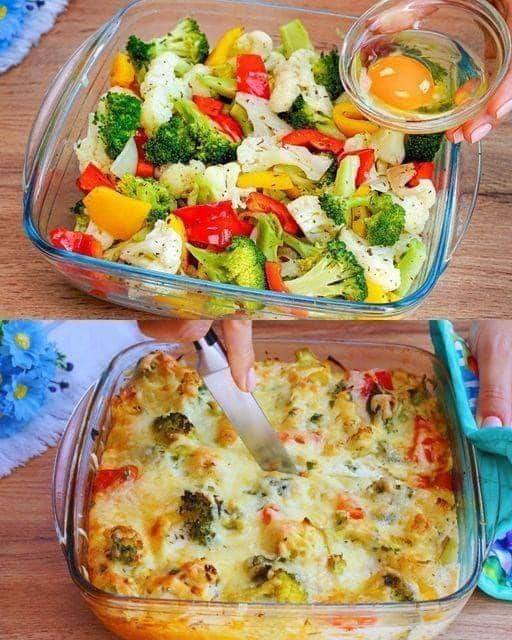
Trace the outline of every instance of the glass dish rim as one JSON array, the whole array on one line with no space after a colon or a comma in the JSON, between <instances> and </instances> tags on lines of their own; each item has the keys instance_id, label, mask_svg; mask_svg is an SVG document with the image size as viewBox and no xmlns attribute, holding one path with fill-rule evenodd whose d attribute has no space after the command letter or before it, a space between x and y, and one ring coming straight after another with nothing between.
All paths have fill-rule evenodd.
<instances>
[{"instance_id":1,"label":"glass dish rim","mask_svg":"<svg viewBox=\"0 0 512 640\"><path fill-rule=\"evenodd\" d=\"M405 121L398 116L391 114L384 114L376 108L359 99L353 81L347 54L348 40L355 34L357 22L351 27L340 47L340 66L341 76L346 90L350 97L367 116L380 122L387 118L390 124L401 130L407 128L410 132L423 133L420 129L426 128L431 125L429 133L434 133L441 130L445 131L453 128L459 119L465 122L469 120L482 110L484 105L497 90L510 70L512 62L512 37L504 19L496 8L488 1L484 4L483 0L477 0L480 13L487 14L503 43L503 64L484 95L472 104L445 115L417 122L413 121ZM382 9L384 5L396 0L379 0L360 16L367 19L375 16L378 10ZM461 11L467 11L468 7L461 6Z\"/></svg>"},{"instance_id":2,"label":"glass dish rim","mask_svg":"<svg viewBox=\"0 0 512 640\"><path fill-rule=\"evenodd\" d=\"M75 530L74 519L76 496L76 474L83 452L83 447L87 430L86 426L92 410L111 396L104 391L112 384L116 384L124 373L144 355L159 349L186 350L190 345L154 340L148 340L126 347L114 356L74 408L62 437L63 440L78 407L86 400L84 414L76 430L72 453L73 459L70 475L71 493L65 505L64 540L60 538L55 489L60 447L56 457L53 472L52 505L55 525L73 582L79 587L84 595L96 599L107 599L117 607L151 608L179 606L195 608L234 610L244 607L247 611L270 607L273 611L290 613L297 610L304 611L309 607L320 613L327 613L343 611L364 611L370 609L391 612L418 610L425 611L435 610L462 600L476 588L481 572L485 555L485 520L478 473L478 466L474 448L467 439L463 438L463 447L469 462L469 469L476 508L475 519L477 534L476 548L473 569L466 582L453 593L434 600L407 602L359 603L310 603L296 604L272 602L268 603L254 602L231 602L154 598L115 594L96 588L75 564ZM373 348L398 348L419 353L426 356L441 370L451 397L455 397L450 377L445 365L435 354L421 347L392 342L350 339L321 339L302 337L296 339L278 338L260 338L256 336L253 342L261 344L309 344L314 350L315 346L357 345ZM134 354L130 363L122 364L123 360Z\"/></svg>"},{"instance_id":3,"label":"glass dish rim","mask_svg":"<svg viewBox=\"0 0 512 640\"><path fill-rule=\"evenodd\" d=\"M207 294L246 299L271 305L303 309L313 312L318 309L324 313L362 313L391 315L411 311L422 303L433 290L445 269L454 216L454 195L460 163L460 146L449 142L449 180L447 184L446 205L442 215L440 235L431 265L420 287L400 300L384 303L355 302L347 300L294 295L264 290L260 290L203 280L188 276L162 273L135 266L103 260L55 248L40 233L32 218L34 183L34 177L44 151L49 143L46 135L38 146L29 176L27 177L28 145L23 175L23 226L28 237L41 253L50 260L102 272L116 277L148 282L163 288L167 285L179 290L181 282L185 291L195 290ZM115 14L83 43L82 48L90 42L89 56L102 49L104 44L109 41L124 14L137 5L143 5L148 0L134 0ZM329 15L354 21L358 17L325 9L310 9L281 3L272 4L258 0L211 0L217 3L267 7L271 9L282 9L312 15ZM482 148L479 142L476 183L471 209L474 209L474 201L477 196L482 175ZM80 83L80 79L87 70L87 65L76 78L68 80L63 92L68 88L77 89ZM56 134L53 129L51 139ZM43 98L41 109L45 106Z\"/></svg>"}]
</instances>

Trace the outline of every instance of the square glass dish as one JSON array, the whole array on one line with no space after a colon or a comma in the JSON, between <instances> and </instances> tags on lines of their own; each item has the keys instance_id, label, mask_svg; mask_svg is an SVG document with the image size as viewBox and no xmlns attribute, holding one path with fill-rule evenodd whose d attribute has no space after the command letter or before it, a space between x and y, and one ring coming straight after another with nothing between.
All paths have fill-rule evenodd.
<instances>
[{"instance_id":1,"label":"square glass dish","mask_svg":"<svg viewBox=\"0 0 512 640\"><path fill-rule=\"evenodd\" d=\"M453 474L459 536L458 564L459 578L457 590L451 595L433 601L365 604L327 604L232 603L154 599L118 595L99 590L90 583L87 568L87 523L91 486L109 431L111 399L121 388L141 358L156 349L161 349L194 365L196 356L192 347L146 342L129 348L114 358L97 383L82 399L71 418L59 448L54 475L54 508L57 532L67 560L70 573L92 610L105 625L120 637L132 640L239 640L298 640L308 636L324 640L346 639L376 640L426 640L440 634L457 616L475 588L481 572L485 549L484 519L475 457L458 421L453 389L444 365L429 352L411 346L345 341L324 342L308 340L307 345L321 358L331 356L348 368L361 370L399 368L418 375L426 375L436 380L438 397L446 417L454 464ZM293 362L295 350L306 347L306 342L279 340L254 341L257 359L270 357Z\"/></svg>"},{"instance_id":2,"label":"square glass dish","mask_svg":"<svg viewBox=\"0 0 512 640\"><path fill-rule=\"evenodd\" d=\"M78 288L94 296L105 298L113 303L162 315L185 317L219 317L244 314L256 318L274 318L289 319L299 316L325 319L364 318L374 319L400 316L417 308L432 290L448 265L468 226L475 206L481 172L481 148L477 146L454 146L446 142L439 154L434 180L438 188L438 198L424 234L427 250L427 259L409 294L399 301L382 304L357 303L339 299L325 299L256 290L153 271L126 264L105 261L52 247L48 234L53 228L69 224L69 208L82 196L75 183L79 170L72 145L86 133L88 113L95 109L99 96L109 88L109 69L115 52L123 47L132 32L145 39L157 36L186 15L190 15L198 21L212 42L233 25L243 24L247 30L263 29L277 40L280 25L298 17L305 23L316 46L323 51L339 46L356 17L350 16L351 4L349 0L338 1L338 11L312 11L283 5L231 0L199 0L195 1L137 0L120 11L82 45L62 68L48 91L34 125L27 147L24 171L24 227L30 239L50 263ZM245 311L243 303L252 302L251 311Z\"/></svg>"}]
</instances>

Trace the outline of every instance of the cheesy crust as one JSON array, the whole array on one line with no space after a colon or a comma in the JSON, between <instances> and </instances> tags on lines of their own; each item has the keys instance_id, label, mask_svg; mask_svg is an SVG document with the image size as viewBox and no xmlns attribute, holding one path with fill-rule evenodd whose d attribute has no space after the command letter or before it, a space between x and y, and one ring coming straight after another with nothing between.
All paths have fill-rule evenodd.
<instances>
[{"instance_id":1,"label":"cheesy crust","mask_svg":"<svg viewBox=\"0 0 512 640\"><path fill-rule=\"evenodd\" d=\"M193 368L163 352L152 353L139 362L134 375L111 402L111 426L94 483L88 521L88 571L93 584L104 591L144 597L241 602L261 601L345 603L432 600L455 592L458 582L458 534L454 495L451 486L452 463L446 422L435 395L434 382L402 371L347 371L333 360L320 361L309 350L302 350L293 364L270 359L256 365L258 384L255 395L301 471L299 477L261 471Z\"/></svg>"}]
</instances>

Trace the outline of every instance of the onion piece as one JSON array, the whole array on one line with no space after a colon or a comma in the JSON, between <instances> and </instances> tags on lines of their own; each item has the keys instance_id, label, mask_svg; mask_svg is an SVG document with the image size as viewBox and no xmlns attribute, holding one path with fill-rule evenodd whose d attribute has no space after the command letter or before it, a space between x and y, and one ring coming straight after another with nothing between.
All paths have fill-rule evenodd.
<instances>
[{"instance_id":1,"label":"onion piece","mask_svg":"<svg viewBox=\"0 0 512 640\"><path fill-rule=\"evenodd\" d=\"M131 137L126 144L111 166L110 170L116 177L121 178L126 174L136 175L138 160L138 149L134 137Z\"/></svg>"}]
</instances>

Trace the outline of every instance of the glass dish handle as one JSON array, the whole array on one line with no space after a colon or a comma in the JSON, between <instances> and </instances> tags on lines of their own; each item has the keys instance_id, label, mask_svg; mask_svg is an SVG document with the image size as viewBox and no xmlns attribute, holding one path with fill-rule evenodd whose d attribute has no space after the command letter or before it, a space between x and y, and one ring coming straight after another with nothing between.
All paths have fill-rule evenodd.
<instances>
[{"instance_id":1,"label":"glass dish handle","mask_svg":"<svg viewBox=\"0 0 512 640\"><path fill-rule=\"evenodd\" d=\"M464 143L460 145L459 160L459 170L453 186L455 193L456 208L454 213L453 232L451 244L446 255L443 270L447 267L458 249L469 227L477 202L482 173L482 144L469 145Z\"/></svg>"},{"instance_id":2,"label":"glass dish handle","mask_svg":"<svg viewBox=\"0 0 512 640\"><path fill-rule=\"evenodd\" d=\"M83 420L88 408L92 395L93 387L91 387L82 397L76 407L60 440L54 466L53 479L53 490L52 503L55 527L60 545L66 546L67 516L69 509L69 502L73 494L74 476L74 471L79 451L78 440L81 435Z\"/></svg>"}]
</instances>

